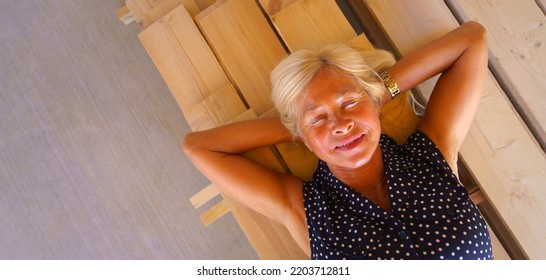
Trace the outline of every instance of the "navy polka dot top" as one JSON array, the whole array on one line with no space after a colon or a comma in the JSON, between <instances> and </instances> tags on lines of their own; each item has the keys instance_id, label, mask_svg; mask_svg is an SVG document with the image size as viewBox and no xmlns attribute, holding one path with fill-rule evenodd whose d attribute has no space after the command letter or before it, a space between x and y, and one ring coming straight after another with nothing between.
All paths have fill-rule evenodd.
<instances>
[{"instance_id":1,"label":"navy polka dot top","mask_svg":"<svg viewBox=\"0 0 546 280\"><path fill-rule=\"evenodd\" d=\"M392 211L391 215L356 191L336 179L325 162L320 161L312 181L303 183L304 202L308 226L312 259L492 259L492 248L487 226L477 207L470 199L467 191L460 183L434 143L422 132L417 131L410 136L404 146L398 146L394 140L385 135L381 135L380 144L382 151Z\"/></svg>"}]
</instances>

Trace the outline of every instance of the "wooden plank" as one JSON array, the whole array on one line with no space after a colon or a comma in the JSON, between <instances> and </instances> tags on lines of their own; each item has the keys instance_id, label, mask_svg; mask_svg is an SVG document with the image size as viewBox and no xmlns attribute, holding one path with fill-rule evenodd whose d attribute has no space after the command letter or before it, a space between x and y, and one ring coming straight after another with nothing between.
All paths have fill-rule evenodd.
<instances>
[{"instance_id":1,"label":"wooden plank","mask_svg":"<svg viewBox=\"0 0 546 280\"><path fill-rule=\"evenodd\" d=\"M221 217L230 211L230 208L227 203L223 200L222 200L208 210L200 216L200 219L204 226L208 226Z\"/></svg>"},{"instance_id":2,"label":"wooden plank","mask_svg":"<svg viewBox=\"0 0 546 280\"><path fill-rule=\"evenodd\" d=\"M247 110L244 104L231 84L227 84L227 85L213 93L198 104L183 112L192 131L198 131L208 129L226 124Z\"/></svg>"},{"instance_id":3,"label":"wooden plank","mask_svg":"<svg viewBox=\"0 0 546 280\"><path fill-rule=\"evenodd\" d=\"M259 0L260 3L265 12L270 16L273 16L280 11L294 2L299 0Z\"/></svg>"},{"instance_id":4,"label":"wooden plank","mask_svg":"<svg viewBox=\"0 0 546 280\"><path fill-rule=\"evenodd\" d=\"M490 61L498 78L503 81L503 85L507 88L506 92L543 148L546 149L546 100L543 95L546 88L546 54L544 50L546 42L546 19L543 12L534 0L515 1L507 0L489 1L449 0L450 6L464 20L476 20L485 26L488 32L488 43L491 53Z\"/></svg>"},{"instance_id":5,"label":"wooden plank","mask_svg":"<svg viewBox=\"0 0 546 280\"><path fill-rule=\"evenodd\" d=\"M185 7L192 17L199 13L201 11L200 4L195 1L203 2L198 0L127 0L126 5L140 27L144 29L169 12L179 5L183 5Z\"/></svg>"},{"instance_id":6,"label":"wooden plank","mask_svg":"<svg viewBox=\"0 0 546 280\"><path fill-rule=\"evenodd\" d=\"M529 258L534 259L544 259L546 255L546 244L545 240L546 224L543 218L546 214L546 191L543 186L546 181L546 158L543 152L502 91L490 74L486 80L482 99L473 124L460 152L461 158L469 168L484 194L495 208ZM439 0L413 1L391 0L387 1L370 0L365 2L372 11L400 52L404 55L419 46L455 28L459 25L443 2ZM431 84L421 88L421 92L430 92Z\"/></svg>"},{"instance_id":7,"label":"wooden plank","mask_svg":"<svg viewBox=\"0 0 546 280\"><path fill-rule=\"evenodd\" d=\"M190 202L192 203L193 207L197 209L198 208L202 206L215 197L220 194L219 190L215 184L210 184L202 190L197 193L190 198Z\"/></svg>"},{"instance_id":8,"label":"wooden plank","mask_svg":"<svg viewBox=\"0 0 546 280\"><path fill-rule=\"evenodd\" d=\"M201 11L205 10L207 8L212 5L217 1L215 0L194 0L197 5Z\"/></svg>"},{"instance_id":9,"label":"wooden plank","mask_svg":"<svg viewBox=\"0 0 546 280\"><path fill-rule=\"evenodd\" d=\"M126 25L127 25L135 21L135 19L134 17L126 5L125 5L116 10L116 15L120 21L121 21Z\"/></svg>"},{"instance_id":10,"label":"wooden plank","mask_svg":"<svg viewBox=\"0 0 546 280\"><path fill-rule=\"evenodd\" d=\"M155 7L145 13L143 18L140 23L140 26L143 30L173 10L178 6L183 5L186 9L191 17L192 17L199 13L201 10L200 8L194 0L164 0Z\"/></svg>"},{"instance_id":11,"label":"wooden plank","mask_svg":"<svg viewBox=\"0 0 546 280\"><path fill-rule=\"evenodd\" d=\"M139 34L139 38L161 74L183 112L188 112L197 104L214 92L229 84L229 80L217 60L214 54L201 34L191 17L183 6L179 6L171 12Z\"/></svg>"},{"instance_id":12,"label":"wooden plank","mask_svg":"<svg viewBox=\"0 0 546 280\"><path fill-rule=\"evenodd\" d=\"M232 0L230 1L219 1L195 17L196 22L214 51L229 77L237 87L248 104L259 116L274 107L270 98L271 88L269 78L270 72L282 58L286 57L286 52L254 0Z\"/></svg>"},{"instance_id":13,"label":"wooden plank","mask_svg":"<svg viewBox=\"0 0 546 280\"><path fill-rule=\"evenodd\" d=\"M281 10L275 15L271 17L276 29L291 52L301 49L313 49L320 48L328 44L343 44L354 38L357 35L352 27L334 0L298 0Z\"/></svg>"},{"instance_id":14,"label":"wooden plank","mask_svg":"<svg viewBox=\"0 0 546 280\"><path fill-rule=\"evenodd\" d=\"M129 10L133 15L133 16L138 24L140 24L144 18L145 14L160 4L160 3L165 0L126 0L125 3Z\"/></svg>"}]
</instances>

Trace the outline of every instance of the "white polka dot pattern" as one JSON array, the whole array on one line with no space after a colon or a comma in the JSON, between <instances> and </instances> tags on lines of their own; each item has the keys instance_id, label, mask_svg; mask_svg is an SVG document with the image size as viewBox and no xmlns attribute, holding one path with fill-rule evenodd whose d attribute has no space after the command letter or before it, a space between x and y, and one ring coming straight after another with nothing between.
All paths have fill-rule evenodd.
<instances>
[{"instance_id":1,"label":"white polka dot pattern","mask_svg":"<svg viewBox=\"0 0 546 280\"><path fill-rule=\"evenodd\" d=\"M325 162L320 161L312 181L304 183L304 202L311 244L312 259L492 259L492 252L490 238L486 224L475 204L470 200L467 191L460 183L433 142L422 132L418 131L411 135L404 147L397 146L395 141L387 136L382 135L380 142L384 160L392 212L388 213L362 195L336 179Z\"/></svg>"}]
</instances>

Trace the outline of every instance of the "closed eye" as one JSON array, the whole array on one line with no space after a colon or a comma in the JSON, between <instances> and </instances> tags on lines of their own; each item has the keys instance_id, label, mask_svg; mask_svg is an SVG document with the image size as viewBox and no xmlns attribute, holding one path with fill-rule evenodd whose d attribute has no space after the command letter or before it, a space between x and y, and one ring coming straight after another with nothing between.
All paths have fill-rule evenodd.
<instances>
[{"instance_id":1,"label":"closed eye","mask_svg":"<svg viewBox=\"0 0 546 280\"><path fill-rule=\"evenodd\" d=\"M343 104L343 108L351 108L355 107L358 103L358 101L356 100L351 100L349 101L348 101Z\"/></svg>"},{"instance_id":2,"label":"closed eye","mask_svg":"<svg viewBox=\"0 0 546 280\"><path fill-rule=\"evenodd\" d=\"M310 118L309 124L312 125L318 125L319 123L325 119L326 118L322 115L320 115Z\"/></svg>"}]
</instances>

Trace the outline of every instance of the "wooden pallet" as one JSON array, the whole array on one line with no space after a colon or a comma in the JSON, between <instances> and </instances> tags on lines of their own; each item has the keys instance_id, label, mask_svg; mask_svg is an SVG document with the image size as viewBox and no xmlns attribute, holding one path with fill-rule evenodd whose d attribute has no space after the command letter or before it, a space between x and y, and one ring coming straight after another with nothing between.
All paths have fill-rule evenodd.
<instances>
[{"instance_id":1,"label":"wooden pallet","mask_svg":"<svg viewBox=\"0 0 546 280\"><path fill-rule=\"evenodd\" d=\"M277 114L269 98L269 72L289 52L302 48L315 48L328 43L345 43L360 49L373 48L364 35L357 36L333 0L249 0L191 1L155 0L132 0L141 2L139 7L147 7L145 12L132 10L127 2L128 12L119 11L118 16L128 22L127 14L131 14L144 30L139 37L175 97L191 128L196 131L221 125L233 121L273 116ZM545 175L519 161L516 165L512 160L528 157L541 166L544 161L544 155L493 79L489 78L485 96L474 124L461 152L461 156L476 178L485 195L480 199L480 193L472 194L473 199L492 203L495 209L506 206L502 219L509 229L521 227L522 223L513 222L516 218L533 223L533 233L524 235L516 229L515 235L529 257L541 256L538 250L530 250L528 246L542 246L537 243L543 224L535 219L544 213L535 203L544 199L537 187ZM373 12L374 18L401 55L431 39L445 33L458 25L441 0L426 0L410 6L406 3L357 0L360 4ZM202 222L207 225L231 210L261 259L306 259L284 227L237 203L211 185L191 199L196 208L220 194L224 199L202 215ZM251 152L247 156L281 172L289 172L308 180L316 167L316 157L301 145L284 144ZM413 130L418 120L404 98L398 98L386 107L382 116L383 130L401 143ZM510 129L509 135L500 135L492 124L499 120ZM493 234L496 258L508 258ZM419 86L418 92L429 93L434 81ZM537 210L539 214L526 217L525 212ZM495 185L501 186L498 194L493 191ZM396 20L387 17L393 13L397 15ZM191 7L198 7L199 11L194 14ZM525 199L532 201L531 205L524 205Z\"/></svg>"}]
</instances>

